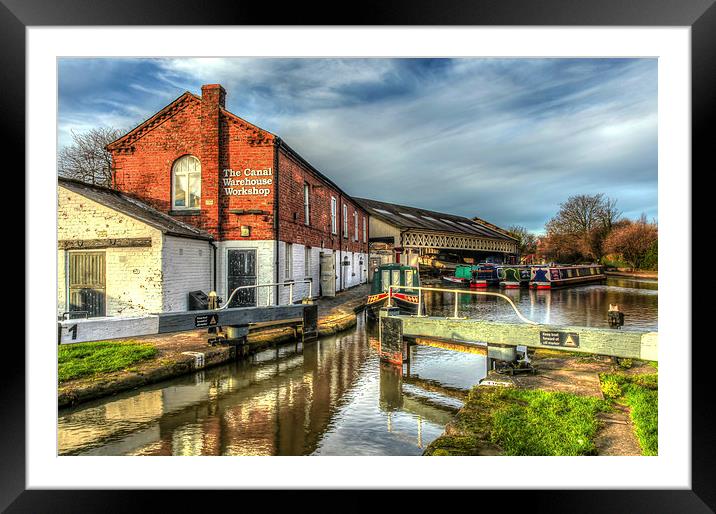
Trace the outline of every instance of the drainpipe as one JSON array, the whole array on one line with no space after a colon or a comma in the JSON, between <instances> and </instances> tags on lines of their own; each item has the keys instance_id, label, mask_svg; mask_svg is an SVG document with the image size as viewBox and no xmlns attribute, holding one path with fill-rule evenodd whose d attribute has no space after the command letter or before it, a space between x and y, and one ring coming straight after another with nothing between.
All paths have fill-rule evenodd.
<instances>
[{"instance_id":1,"label":"drainpipe","mask_svg":"<svg viewBox=\"0 0 716 514\"><path fill-rule=\"evenodd\" d=\"M339 256L338 263L340 291L344 289L343 282L342 248L343 244L344 232L343 207L344 203L343 198L339 191L339 218L340 222L339 227Z\"/></svg>"},{"instance_id":2,"label":"drainpipe","mask_svg":"<svg viewBox=\"0 0 716 514\"><path fill-rule=\"evenodd\" d=\"M279 264L279 211L278 207L279 197L279 155L281 140L279 137L275 137L274 142L274 205L273 220L274 218L275 257L274 261L275 275L274 283L278 284L280 275ZM275 305L279 305L279 286L276 284L274 296L275 300Z\"/></svg>"},{"instance_id":3,"label":"drainpipe","mask_svg":"<svg viewBox=\"0 0 716 514\"><path fill-rule=\"evenodd\" d=\"M213 249L213 286L212 290L216 292L217 290L217 254L218 248L214 241L208 241Z\"/></svg>"}]
</instances>

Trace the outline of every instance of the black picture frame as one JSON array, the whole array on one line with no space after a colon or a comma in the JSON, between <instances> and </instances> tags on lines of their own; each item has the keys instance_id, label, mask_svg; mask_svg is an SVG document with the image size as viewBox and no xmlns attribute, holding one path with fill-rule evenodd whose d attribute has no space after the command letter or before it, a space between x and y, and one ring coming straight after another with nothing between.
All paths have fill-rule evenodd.
<instances>
[{"instance_id":1,"label":"black picture frame","mask_svg":"<svg viewBox=\"0 0 716 514\"><path fill-rule=\"evenodd\" d=\"M25 116L26 94L25 66L26 52L25 30L28 26L99 25L290 25L298 23L313 25L371 25L634 26L691 26L692 114L692 184L698 172L700 189L708 189L703 181L715 169L709 128L714 122L716 105L716 0L469 0L438 2L419 0L392 2L363 1L345 15L338 4L294 2L284 6L239 0L209 3L193 0L125 0L121 3L104 0L0 0L0 62L4 73L0 101L4 148L18 155L19 163L13 169L25 169ZM713 400L704 373L692 374L692 488L688 490L656 490L510 491L508 503L530 509L548 508L552 511L601 512L710 512L716 510L714 421L709 417ZM0 445L0 508L13 512L63 512L148 510L157 492L25 490L25 348L12 336L5 339L5 368L2 377L2 415ZM206 509L223 500L224 493L163 492L162 510L169 510L174 503L184 510L193 507ZM10 173L7 178L21 191L32 184L32 178ZM691 354L698 357L701 351L709 352L709 340L699 341L694 336ZM482 506L492 502L483 495L505 498L506 491L494 492L480 492ZM686 339L691 331L692 319L682 320ZM695 320L706 306L693 302ZM362 502L352 500L355 509Z\"/></svg>"}]
</instances>

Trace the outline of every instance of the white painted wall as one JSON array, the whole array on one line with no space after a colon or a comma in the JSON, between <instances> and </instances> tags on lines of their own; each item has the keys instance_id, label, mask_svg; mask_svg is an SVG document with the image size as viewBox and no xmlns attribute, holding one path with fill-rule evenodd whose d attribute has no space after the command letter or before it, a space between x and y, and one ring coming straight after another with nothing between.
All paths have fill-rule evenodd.
<instances>
[{"instance_id":1,"label":"white painted wall","mask_svg":"<svg viewBox=\"0 0 716 514\"><path fill-rule=\"evenodd\" d=\"M161 232L135 219L108 208L83 196L58 186L58 240L78 240L124 238L152 238L151 247L113 248L104 249L106 266L106 316L132 316L162 311L162 280L161 257L163 240ZM58 249L57 313L59 317L67 308L67 289L65 267L68 251Z\"/></svg>"},{"instance_id":2,"label":"white painted wall","mask_svg":"<svg viewBox=\"0 0 716 514\"><path fill-rule=\"evenodd\" d=\"M338 258L336 269L337 273L343 273L344 289L367 282L367 254L362 254L350 252L340 252L325 248L311 247L310 252L311 259L309 272L308 276L312 278L312 296L316 299L320 290L320 253L333 254ZM305 271L305 246L295 243L291 245L293 260L293 272L291 277L294 281L293 296L293 302L299 302L308 295L308 284L300 283L307 278ZM279 246L279 261L280 277L283 282L285 277L286 261L286 243L282 241ZM281 303L286 304L289 300L289 287L282 287L280 294ZM339 266L345 255L353 265L345 266ZM336 280L336 291L340 291L340 274ZM363 261L362 267L363 271L361 276L361 267L359 263L361 256Z\"/></svg>"},{"instance_id":3,"label":"white painted wall","mask_svg":"<svg viewBox=\"0 0 716 514\"><path fill-rule=\"evenodd\" d=\"M163 311L172 312L188 310L188 295L190 291L201 290L207 293L213 289L213 277L212 273L213 259L213 249L211 244L207 241L164 235L162 251L163 298Z\"/></svg>"},{"instance_id":4,"label":"white painted wall","mask_svg":"<svg viewBox=\"0 0 716 514\"><path fill-rule=\"evenodd\" d=\"M255 249L257 252L257 284L269 284L275 282L274 267L274 254L275 244L274 240L261 240L257 241L245 240L238 241L224 241L216 243L217 249L217 293L222 298L223 304L228 300L229 291L227 291L227 261L229 249ZM267 297L270 293L273 304L274 292L274 288L265 287L259 288L257 297L258 305L266 305Z\"/></svg>"}]
</instances>

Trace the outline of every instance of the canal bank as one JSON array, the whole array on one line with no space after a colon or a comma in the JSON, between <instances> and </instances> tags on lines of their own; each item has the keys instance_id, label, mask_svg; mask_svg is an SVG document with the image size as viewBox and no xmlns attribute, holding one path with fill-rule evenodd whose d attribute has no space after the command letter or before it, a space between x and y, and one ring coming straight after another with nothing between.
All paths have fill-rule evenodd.
<instances>
[{"instance_id":1,"label":"canal bank","mask_svg":"<svg viewBox=\"0 0 716 514\"><path fill-rule=\"evenodd\" d=\"M615 271L606 271L605 274L609 277L617 277L640 279L649 279L658 280L658 271L639 271L641 270L632 271L619 269Z\"/></svg>"},{"instance_id":2,"label":"canal bank","mask_svg":"<svg viewBox=\"0 0 716 514\"><path fill-rule=\"evenodd\" d=\"M58 409L173 378L178 376L227 363L236 359L235 348L228 346L208 346L207 333L204 329L163 335L138 337L130 341L156 349L152 358L134 363L121 370L93 375L66 381L58 385ZM357 316L364 310L369 285L360 285L317 301L319 310L318 337L333 335L356 326ZM271 347L296 341L300 339L296 324L288 326L253 326L248 335L248 346L243 357L249 356Z\"/></svg>"},{"instance_id":3,"label":"canal bank","mask_svg":"<svg viewBox=\"0 0 716 514\"><path fill-rule=\"evenodd\" d=\"M410 366L381 366L377 324L358 315L356 326L310 343L275 344L244 359L235 360L64 408L58 412L58 455L422 455L429 444L444 434L447 425L457 420L475 386L488 377L484 356L411 345ZM526 316L537 322L606 327L608 306L617 302L626 314L626 326L657 330L658 289L642 281L608 278L608 284L550 291L516 290L506 293ZM538 355L539 374L515 376L515 381L540 380L532 385L537 395L549 383L575 384L592 391L594 401L602 401L597 391L601 370L620 377L609 380L625 391L622 374L637 373L603 363L603 367L586 370L589 361L564 361L565 354ZM515 313L500 298L476 297L459 307L468 317L512 321ZM454 295L433 293L425 297L426 307L436 315L451 315ZM318 305L321 319L332 310L338 325L350 310L350 304L340 296ZM607 442L626 427L633 433L633 425L626 425L622 416L597 432ZM630 450L609 442L613 454L628 454ZM576 380L576 365L582 365L581 383ZM475 389L498 392L498 388L482 385ZM596 413L600 416L613 416L614 412ZM611 402L617 411L621 400ZM530 393L526 386L515 391ZM591 419L593 411L588 411L584 419ZM628 401L638 407L637 397ZM605 447L596 454L609 454ZM502 399L501 407L510 406ZM343 312L333 310L340 305Z\"/></svg>"},{"instance_id":4,"label":"canal bank","mask_svg":"<svg viewBox=\"0 0 716 514\"><path fill-rule=\"evenodd\" d=\"M579 355L547 350L536 350L533 360L537 373L509 376L490 371L484 380L470 390L463 406L452 421L446 425L444 433L426 448L424 455L433 456L472 455L606 455L635 456L657 454L656 407L658 375L653 364L625 359L617 363L608 357ZM647 420L643 414L645 401L651 402Z\"/></svg>"}]
</instances>

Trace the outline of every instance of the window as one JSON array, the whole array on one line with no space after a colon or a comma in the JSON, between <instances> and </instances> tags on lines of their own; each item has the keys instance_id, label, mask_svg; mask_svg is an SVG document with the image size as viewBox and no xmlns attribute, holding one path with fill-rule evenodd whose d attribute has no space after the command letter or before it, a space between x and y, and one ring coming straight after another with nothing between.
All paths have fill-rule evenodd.
<instances>
[{"instance_id":1,"label":"window","mask_svg":"<svg viewBox=\"0 0 716 514\"><path fill-rule=\"evenodd\" d=\"M332 234L337 234L337 202L335 197L331 197L331 230Z\"/></svg>"},{"instance_id":2,"label":"window","mask_svg":"<svg viewBox=\"0 0 716 514\"><path fill-rule=\"evenodd\" d=\"M173 183L172 204L174 209L199 209L201 196L201 166L199 160L190 154L177 159L172 168L172 179Z\"/></svg>"},{"instance_id":3,"label":"window","mask_svg":"<svg viewBox=\"0 0 716 514\"><path fill-rule=\"evenodd\" d=\"M304 266L304 276L307 278L311 276L311 247L305 247Z\"/></svg>"},{"instance_id":4,"label":"window","mask_svg":"<svg viewBox=\"0 0 716 514\"><path fill-rule=\"evenodd\" d=\"M293 245L289 243L285 243L285 280L290 280L293 276L293 258L292 253L293 249Z\"/></svg>"},{"instance_id":5,"label":"window","mask_svg":"<svg viewBox=\"0 0 716 514\"><path fill-rule=\"evenodd\" d=\"M367 225L365 215L363 218L363 243L366 243L367 241Z\"/></svg>"},{"instance_id":6,"label":"window","mask_svg":"<svg viewBox=\"0 0 716 514\"><path fill-rule=\"evenodd\" d=\"M354 219L354 241L358 241L359 240L358 227L358 215L357 211L354 211L353 215Z\"/></svg>"},{"instance_id":7,"label":"window","mask_svg":"<svg viewBox=\"0 0 716 514\"><path fill-rule=\"evenodd\" d=\"M414 279L413 278L414 270L409 269L404 271L405 283L406 286L413 286ZM414 291L411 287L410 289L407 289L403 292L414 292Z\"/></svg>"},{"instance_id":8,"label":"window","mask_svg":"<svg viewBox=\"0 0 716 514\"><path fill-rule=\"evenodd\" d=\"M308 183L304 183L304 213L305 225L310 225L310 210L309 199L310 187Z\"/></svg>"},{"instance_id":9,"label":"window","mask_svg":"<svg viewBox=\"0 0 716 514\"><path fill-rule=\"evenodd\" d=\"M347 204L343 204L343 237L347 239L348 237L348 209Z\"/></svg>"}]
</instances>

